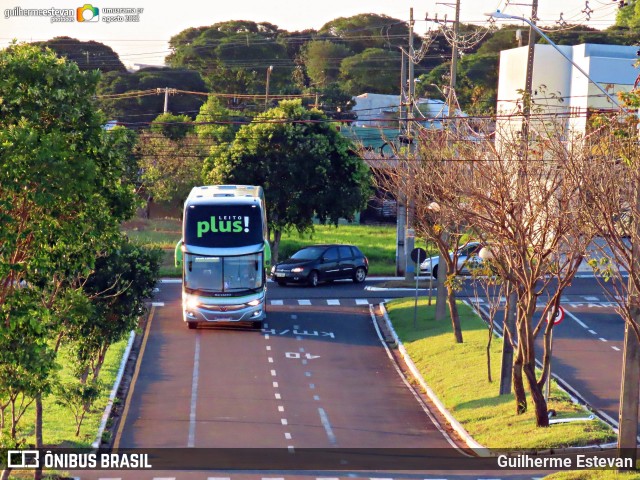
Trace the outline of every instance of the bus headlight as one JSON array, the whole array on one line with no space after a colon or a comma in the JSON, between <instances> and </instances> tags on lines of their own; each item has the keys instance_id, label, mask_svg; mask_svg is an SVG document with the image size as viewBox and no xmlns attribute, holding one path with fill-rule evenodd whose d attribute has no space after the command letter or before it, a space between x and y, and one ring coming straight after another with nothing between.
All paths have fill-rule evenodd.
<instances>
[{"instance_id":1,"label":"bus headlight","mask_svg":"<svg viewBox=\"0 0 640 480\"><path fill-rule=\"evenodd\" d=\"M199 307L200 303L196 298L192 297L187 297L185 305L187 309L192 310L196 309Z\"/></svg>"},{"instance_id":2,"label":"bus headlight","mask_svg":"<svg viewBox=\"0 0 640 480\"><path fill-rule=\"evenodd\" d=\"M260 304L261 303L259 299L256 299L246 303L248 304L245 305L252 306L256 306Z\"/></svg>"}]
</instances>

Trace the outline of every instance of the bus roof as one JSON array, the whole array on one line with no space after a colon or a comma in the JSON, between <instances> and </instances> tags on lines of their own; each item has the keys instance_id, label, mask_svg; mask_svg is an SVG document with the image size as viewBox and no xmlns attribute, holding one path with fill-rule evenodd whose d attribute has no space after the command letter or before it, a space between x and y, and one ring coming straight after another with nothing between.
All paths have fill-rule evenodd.
<instances>
[{"instance_id":1,"label":"bus roof","mask_svg":"<svg viewBox=\"0 0 640 480\"><path fill-rule=\"evenodd\" d=\"M260 200L264 204L264 195L262 187L258 186L236 185L212 185L208 186L199 186L192 189L185 203L186 205L201 204L223 204L228 202L232 199L232 203L238 203L247 204L252 203L256 200Z\"/></svg>"}]
</instances>

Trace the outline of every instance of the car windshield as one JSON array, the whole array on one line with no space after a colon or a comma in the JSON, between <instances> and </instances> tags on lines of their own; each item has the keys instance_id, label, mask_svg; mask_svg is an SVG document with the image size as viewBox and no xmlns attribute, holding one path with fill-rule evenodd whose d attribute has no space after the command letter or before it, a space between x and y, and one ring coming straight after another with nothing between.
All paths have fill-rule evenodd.
<instances>
[{"instance_id":1,"label":"car windshield","mask_svg":"<svg viewBox=\"0 0 640 480\"><path fill-rule=\"evenodd\" d=\"M262 253L228 257L214 257L185 254L185 270L184 281L186 289L219 293L223 292L232 293L258 289L263 286L263 276Z\"/></svg>"},{"instance_id":2,"label":"car windshield","mask_svg":"<svg viewBox=\"0 0 640 480\"><path fill-rule=\"evenodd\" d=\"M313 260L319 258L322 253L325 249L324 247L309 247L298 251L291 256L292 259L301 260Z\"/></svg>"}]
</instances>

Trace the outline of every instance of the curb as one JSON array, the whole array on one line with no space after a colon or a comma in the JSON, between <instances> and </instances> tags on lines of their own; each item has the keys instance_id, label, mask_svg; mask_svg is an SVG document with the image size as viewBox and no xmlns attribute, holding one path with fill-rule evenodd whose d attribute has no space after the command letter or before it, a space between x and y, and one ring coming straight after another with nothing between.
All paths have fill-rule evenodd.
<instances>
[{"instance_id":1,"label":"curb","mask_svg":"<svg viewBox=\"0 0 640 480\"><path fill-rule=\"evenodd\" d=\"M104 412L101 421L95 441L92 443L91 447L95 449L99 448L102 440L102 436L104 432L113 407L114 401L121 383L127 363L131 353L133 343L136 335L134 329L130 333L128 342L121 361L117 376L112 389Z\"/></svg>"},{"instance_id":2,"label":"curb","mask_svg":"<svg viewBox=\"0 0 640 480\"><path fill-rule=\"evenodd\" d=\"M449 423L451 426L467 445L471 449L479 456L485 457L492 456L488 448L478 443L451 414L433 391L427 384L410 357L394 329L389 318L384 302L380 306L384 320L393 338L397 344L399 352L414 378L424 390L429 398Z\"/></svg>"}]
</instances>

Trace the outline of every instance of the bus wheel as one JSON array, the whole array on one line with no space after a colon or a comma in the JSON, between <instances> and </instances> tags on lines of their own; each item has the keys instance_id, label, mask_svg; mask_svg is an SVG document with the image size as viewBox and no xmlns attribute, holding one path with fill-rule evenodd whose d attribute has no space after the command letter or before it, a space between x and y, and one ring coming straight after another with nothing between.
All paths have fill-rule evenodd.
<instances>
[{"instance_id":1,"label":"bus wheel","mask_svg":"<svg viewBox=\"0 0 640 480\"><path fill-rule=\"evenodd\" d=\"M188 328L191 329L197 329L197 323L193 322L188 322Z\"/></svg>"}]
</instances>

